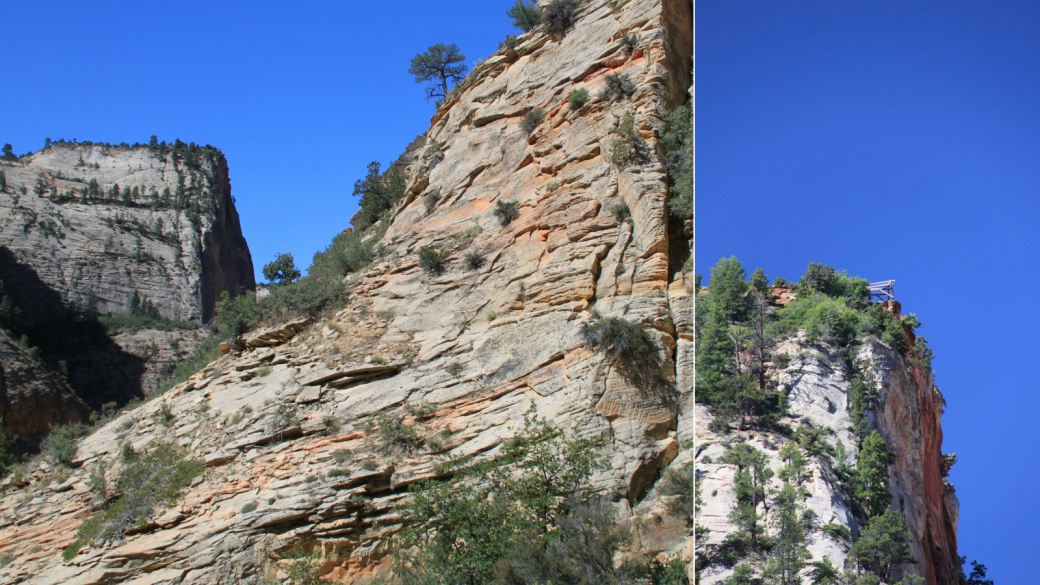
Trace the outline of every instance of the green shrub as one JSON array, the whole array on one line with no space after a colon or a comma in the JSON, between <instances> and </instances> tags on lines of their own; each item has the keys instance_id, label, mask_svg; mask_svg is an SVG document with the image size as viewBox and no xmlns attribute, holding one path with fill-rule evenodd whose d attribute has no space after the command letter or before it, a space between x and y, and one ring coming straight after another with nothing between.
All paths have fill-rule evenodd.
<instances>
[{"instance_id":1,"label":"green shrub","mask_svg":"<svg viewBox=\"0 0 1040 585\"><path fill-rule=\"evenodd\" d=\"M378 435L381 441L380 450L387 454L405 453L410 454L417 450L423 441L413 426L404 424L402 415L381 414L375 419L378 426Z\"/></svg>"},{"instance_id":2,"label":"green shrub","mask_svg":"<svg viewBox=\"0 0 1040 585\"><path fill-rule=\"evenodd\" d=\"M650 160L650 148L635 125L635 119L631 112L625 112L615 132L616 136L612 143L611 159L614 164L622 168L632 165L647 164Z\"/></svg>"},{"instance_id":3,"label":"green shrub","mask_svg":"<svg viewBox=\"0 0 1040 585\"><path fill-rule=\"evenodd\" d=\"M166 400L163 400L159 410L156 416L157 421L164 427L170 427L174 421L175 417Z\"/></svg>"},{"instance_id":4,"label":"green shrub","mask_svg":"<svg viewBox=\"0 0 1040 585\"><path fill-rule=\"evenodd\" d=\"M405 403L404 408L408 414L420 420L424 420L436 411L436 407L435 407L425 400L413 403Z\"/></svg>"},{"instance_id":5,"label":"green shrub","mask_svg":"<svg viewBox=\"0 0 1040 585\"><path fill-rule=\"evenodd\" d=\"M606 318L594 318L582 325L582 334L585 341L590 348L598 348L603 350L614 358L631 362L638 362L648 360L652 360L657 357L657 350L649 333L647 326L641 323L633 323L617 316Z\"/></svg>"},{"instance_id":6,"label":"green shrub","mask_svg":"<svg viewBox=\"0 0 1040 585\"><path fill-rule=\"evenodd\" d=\"M577 17L578 4L578 0L552 0L542 9L541 21L545 26L546 31L553 37L558 39L562 37L569 28L573 27Z\"/></svg>"},{"instance_id":7,"label":"green shrub","mask_svg":"<svg viewBox=\"0 0 1040 585\"><path fill-rule=\"evenodd\" d=\"M614 521L611 507L594 496L588 481L594 470L604 467L598 452L605 442L601 437L579 438L564 433L528 413L523 431L504 443L495 459L480 461L454 460L444 466L453 473L446 481L427 480L409 486L414 498L404 511L408 520L395 555L395 572L405 585L428 583L624 583L616 579L633 567L616 568L612 558L628 543L628 533ZM574 569L583 568L581 577Z\"/></svg>"},{"instance_id":8,"label":"green shrub","mask_svg":"<svg viewBox=\"0 0 1040 585\"><path fill-rule=\"evenodd\" d=\"M322 422L330 433L337 433L341 430L342 426L339 421L335 418L330 416L326 416L322 418Z\"/></svg>"},{"instance_id":9,"label":"green shrub","mask_svg":"<svg viewBox=\"0 0 1040 585\"><path fill-rule=\"evenodd\" d=\"M837 523L830 523L825 525L821 528L823 532L827 534L836 540L841 541L852 541L851 530L845 525Z\"/></svg>"},{"instance_id":10,"label":"green shrub","mask_svg":"<svg viewBox=\"0 0 1040 585\"><path fill-rule=\"evenodd\" d=\"M79 439L90 433L90 427L79 422L52 428L50 434L46 437L41 445L41 453L53 463L69 467L75 456Z\"/></svg>"},{"instance_id":11,"label":"green shrub","mask_svg":"<svg viewBox=\"0 0 1040 585\"><path fill-rule=\"evenodd\" d=\"M518 202L512 201L508 201L508 202L500 200L496 202L496 206L493 213L499 218L502 226L507 226L520 216Z\"/></svg>"},{"instance_id":12,"label":"green shrub","mask_svg":"<svg viewBox=\"0 0 1040 585\"><path fill-rule=\"evenodd\" d=\"M448 251L440 251L431 246L422 246L419 251L419 265L422 270L433 275L441 275L446 269L450 255Z\"/></svg>"},{"instance_id":13,"label":"green shrub","mask_svg":"<svg viewBox=\"0 0 1040 585\"><path fill-rule=\"evenodd\" d=\"M627 74L616 74L607 74L605 77L605 85L598 98L608 102L612 102L633 97L637 90L636 85Z\"/></svg>"},{"instance_id":14,"label":"green shrub","mask_svg":"<svg viewBox=\"0 0 1040 585\"><path fill-rule=\"evenodd\" d=\"M359 206L360 217L358 224L354 226L356 231L360 231L380 221L382 215L392 209L395 203L403 197L406 184L406 179L400 170L392 168L384 173L381 172L381 164L376 161L369 163L365 178L357 180L354 186L353 195L360 197Z\"/></svg>"},{"instance_id":15,"label":"green shrub","mask_svg":"<svg viewBox=\"0 0 1040 585\"><path fill-rule=\"evenodd\" d=\"M426 215L432 214L440 200L441 200L441 196L439 190L435 190L426 196L424 202L424 206Z\"/></svg>"},{"instance_id":16,"label":"green shrub","mask_svg":"<svg viewBox=\"0 0 1040 585\"><path fill-rule=\"evenodd\" d=\"M590 101L590 95L587 89L583 88L575 89L567 96L569 106L572 110L576 110L580 109Z\"/></svg>"},{"instance_id":17,"label":"green shrub","mask_svg":"<svg viewBox=\"0 0 1040 585\"><path fill-rule=\"evenodd\" d=\"M245 503L240 510L240 513L245 514L253 511L257 509L258 504L255 500Z\"/></svg>"},{"instance_id":18,"label":"green shrub","mask_svg":"<svg viewBox=\"0 0 1040 585\"><path fill-rule=\"evenodd\" d=\"M352 474L352 470L349 468L334 468L330 470L326 473L327 477L347 477Z\"/></svg>"},{"instance_id":19,"label":"green shrub","mask_svg":"<svg viewBox=\"0 0 1040 585\"><path fill-rule=\"evenodd\" d=\"M363 470L370 471L374 471L378 466L378 461L374 458L370 457L361 461L359 465Z\"/></svg>"},{"instance_id":20,"label":"green shrub","mask_svg":"<svg viewBox=\"0 0 1040 585\"><path fill-rule=\"evenodd\" d=\"M148 520L155 507L170 502L199 475L205 470L202 461L188 459L171 444L161 443L153 448L151 452L125 466L116 484L116 492L122 494L111 506L87 520L78 530L76 540L65 549L62 556L65 561L71 560L85 544L95 541L121 540L126 529Z\"/></svg>"},{"instance_id":21,"label":"green shrub","mask_svg":"<svg viewBox=\"0 0 1040 585\"><path fill-rule=\"evenodd\" d=\"M462 372L465 368L458 361L454 361L446 366L445 369L450 375L454 377L458 377Z\"/></svg>"},{"instance_id":22,"label":"green shrub","mask_svg":"<svg viewBox=\"0 0 1040 585\"><path fill-rule=\"evenodd\" d=\"M331 453L332 458L337 464L341 464L349 460L352 456L352 452L347 449L336 449Z\"/></svg>"},{"instance_id":23,"label":"green shrub","mask_svg":"<svg viewBox=\"0 0 1040 585\"><path fill-rule=\"evenodd\" d=\"M233 298L229 296L229 291L222 291L220 299L215 308L215 320L218 331L221 335L230 336L241 335L257 324L262 319L262 314L257 304L255 292L251 291Z\"/></svg>"},{"instance_id":24,"label":"green shrub","mask_svg":"<svg viewBox=\"0 0 1040 585\"><path fill-rule=\"evenodd\" d=\"M514 26L526 32L530 31L541 22L541 13L538 9L537 4L528 0L516 0L515 4L507 10L507 14L513 21Z\"/></svg>"},{"instance_id":25,"label":"green shrub","mask_svg":"<svg viewBox=\"0 0 1040 585\"><path fill-rule=\"evenodd\" d=\"M526 113L521 120L520 127L525 134L529 136L545 121L545 112L540 108L534 108Z\"/></svg>"},{"instance_id":26,"label":"green shrub","mask_svg":"<svg viewBox=\"0 0 1040 585\"><path fill-rule=\"evenodd\" d=\"M683 220L692 219L693 213L693 131L691 109L683 104L667 114L664 120L669 127L660 140L664 148L670 183L668 208L672 216Z\"/></svg>"},{"instance_id":27,"label":"green shrub","mask_svg":"<svg viewBox=\"0 0 1040 585\"><path fill-rule=\"evenodd\" d=\"M292 254L288 253L279 253L273 261L265 265L262 270L264 276L271 284L291 284L300 278L301 274L300 270L296 268Z\"/></svg>"},{"instance_id":28,"label":"green shrub","mask_svg":"<svg viewBox=\"0 0 1040 585\"><path fill-rule=\"evenodd\" d=\"M478 251L474 250L470 250L465 254L464 261L465 265L468 269L476 271L483 267L486 262L484 255Z\"/></svg>"},{"instance_id":29,"label":"green shrub","mask_svg":"<svg viewBox=\"0 0 1040 585\"><path fill-rule=\"evenodd\" d=\"M691 524L693 520L693 503L694 491L693 466L692 462L678 468L672 467L668 468L662 478L659 490L663 496L680 496L668 502L666 506L667 512L675 517L684 519Z\"/></svg>"},{"instance_id":30,"label":"green shrub","mask_svg":"<svg viewBox=\"0 0 1040 585\"><path fill-rule=\"evenodd\" d=\"M639 40L639 36L633 33L627 33L620 39L622 47L626 54L632 54L638 44Z\"/></svg>"},{"instance_id":31,"label":"green shrub","mask_svg":"<svg viewBox=\"0 0 1040 585\"><path fill-rule=\"evenodd\" d=\"M892 497L889 491L889 479L888 466L890 459L885 441L878 432L874 431L862 441L853 480L853 499L869 518L880 515L889 507Z\"/></svg>"},{"instance_id":32,"label":"green shrub","mask_svg":"<svg viewBox=\"0 0 1040 585\"><path fill-rule=\"evenodd\" d=\"M688 576L689 565L682 560L681 555L677 555L663 563L654 558L647 566L649 582L653 585L691 585Z\"/></svg>"},{"instance_id":33,"label":"green shrub","mask_svg":"<svg viewBox=\"0 0 1040 585\"><path fill-rule=\"evenodd\" d=\"M623 222L631 217L631 212L627 203L623 202L613 204L610 211L615 217L619 223Z\"/></svg>"},{"instance_id":34,"label":"green shrub","mask_svg":"<svg viewBox=\"0 0 1040 585\"><path fill-rule=\"evenodd\" d=\"M519 38L515 35L507 35L505 39L501 42L499 48L506 48L514 51L519 44Z\"/></svg>"}]
</instances>

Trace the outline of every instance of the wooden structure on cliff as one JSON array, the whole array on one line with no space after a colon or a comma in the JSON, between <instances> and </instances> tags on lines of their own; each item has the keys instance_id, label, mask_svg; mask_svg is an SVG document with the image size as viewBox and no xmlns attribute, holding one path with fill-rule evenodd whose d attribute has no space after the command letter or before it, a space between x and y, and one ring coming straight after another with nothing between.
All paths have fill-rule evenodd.
<instances>
[{"instance_id":1,"label":"wooden structure on cliff","mask_svg":"<svg viewBox=\"0 0 1040 585\"><path fill-rule=\"evenodd\" d=\"M895 300L894 293L894 280L888 280L868 284L868 288L870 295L872 301L882 302Z\"/></svg>"}]
</instances>

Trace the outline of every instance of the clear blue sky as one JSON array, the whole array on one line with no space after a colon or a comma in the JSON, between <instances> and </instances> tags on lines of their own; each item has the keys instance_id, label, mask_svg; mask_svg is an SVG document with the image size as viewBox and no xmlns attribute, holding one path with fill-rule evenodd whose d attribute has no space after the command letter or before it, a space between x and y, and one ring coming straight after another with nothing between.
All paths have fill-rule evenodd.
<instances>
[{"instance_id":1,"label":"clear blue sky","mask_svg":"<svg viewBox=\"0 0 1040 585\"><path fill-rule=\"evenodd\" d=\"M438 42L457 43L472 63L493 53L507 34L516 34L505 12L511 0L454 0L450 2L389 1L225 2L61 2L36 1L4 3L4 57L0 61L0 143L11 142L19 154L42 147L45 137L114 142L146 142L153 133L168 142L176 138L220 147L228 158L233 191L257 272L279 252L292 252L302 268L347 225L357 206L351 189L370 161L392 162L412 139L425 131L435 110L408 72L411 57Z\"/></svg>"},{"instance_id":2,"label":"clear blue sky","mask_svg":"<svg viewBox=\"0 0 1040 585\"><path fill-rule=\"evenodd\" d=\"M749 271L760 265L769 275L797 279L810 261L820 261L872 280L896 278L896 294L906 311L917 312L934 352L937 381L947 399L944 450L960 457L951 474L961 502L960 553L987 565L999 585L1036 583L1040 570L1040 445L1037 367L1040 354L1040 28L1040 5L1034 2L756 1L700 0L697 7L697 271L706 275L718 258L735 254Z\"/></svg>"}]
</instances>

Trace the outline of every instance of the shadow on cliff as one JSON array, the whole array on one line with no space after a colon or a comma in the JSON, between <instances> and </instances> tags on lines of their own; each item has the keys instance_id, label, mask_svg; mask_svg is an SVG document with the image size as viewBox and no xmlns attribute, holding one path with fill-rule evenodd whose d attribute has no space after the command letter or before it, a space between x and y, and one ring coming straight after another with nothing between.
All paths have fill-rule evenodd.
<instances>
[{"instance_id":1,"label":"shadow on cliff","mask_svg":"<svg viewBox=\"0 0 1040 585\"><path fill-rule=\"evenodd\" d=\"M93 409L100 410L103 403L114 402L121 406L134 398L143 397L142 380L145 370L145 362L139 357L125 351L108 336L104 326L92 315L82 315L70 310L60 294L43 282L32 267L19 261L8 248L0 246L0 279L4 284L5 292L22 311L16 333L28 335L29 344L40 348L42 360L55 371L66 373L70 385L84 402Z\"/></svg>"}]
</instances>

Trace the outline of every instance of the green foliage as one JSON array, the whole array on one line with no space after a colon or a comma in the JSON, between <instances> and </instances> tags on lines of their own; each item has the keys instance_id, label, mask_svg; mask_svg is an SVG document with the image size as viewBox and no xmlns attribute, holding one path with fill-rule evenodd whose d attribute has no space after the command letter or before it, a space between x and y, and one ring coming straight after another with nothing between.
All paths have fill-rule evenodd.
<instances>
[{"instance_id":1,"label":"green foliage","mask_svg":"<svg viewBox=\"0 0 1040 585\"><path fill-rule=\"evenodd\" d=\"M445 368L446 372L453 377L457 377L463 372L464 368L460 362L456 361L449 363Z\"/></svg>"},{"instance_id":2,"label":"green foliage","mask_svg":"<svg viewBox=\"0 0 1040 585\"><path fill-rule=\"evenodd\" d=\"M359 204L359 212L360 216L358 224L354 226L356 231L360 231L380 221L384 213L390 211L393 207L404 195L405 183L405 177L399 169L391 168L385 173L381 173L381 163L374 161L368 164L366 177L356 181L353 190L353 195L360 197Z\"/></svg>"},{"instance_id":3,"label":"green foliage","mask_svg":"<svg viewBox=\"0 0 1040 585\"><path fill-rule=\"evenodd\" d=\"M971 561L972 570L969 576L965 580L966 585L994 585L994 581L990 579L986 579L987 573L987 569L985 565L979 563L975 560Z\"/></svg>"},{"instance_id":4,"label":"green foliage","mask_svg":"<svg viewBox=\"0 0 1040 585\"><path fill-rule=\"evenodd\" d=\"M708 304L719 309L726 321L745 321L754 299L749 295L750 286L746 279L746 272L737 257L721 258L711 270L711 281L707 300Z\"/></svg>"},{"instance_id":5,"label":"green foliage","mask_svg":"<svg viewBox=\"0 0 1040 585\"><path fill-rule=\"evenodd\" d=\"M2 158L5 160L17 160L18 158L13 152L13 148L10 143L6 143L2 148Z\"/></svg>"},{"instance_id":6,"label":"green foliage","mask_svg":"<svg viewBox=\"0 0 1040 585\"><path fill-rule=\"evenodd\" d=\"M449 83L456 84L465 77L467 70L465 63L465 56L456 44L447 45L439 43L429 47L426 52L418 54L412 59L408 73L413 75L416 83L431 83L426 89L426 99L439 98L445 100L449 93Z\"/></svg>"},{"instance_id":7,"label":"green foliage","mask_svg":"<svg viewBox=\"0 0 1040 585\"><path fill-rule=\"evenodd\" d=\"M753 570L749 564L741 563L735 567L731 576L725 583L725 585L757 585L761 583L760 579L755 578Z\"/></svg>"},{"instance_id":8,"label":"green foliage","mask_svg":"<svg viewBox=\"0 0 1040 585\"><path fill-rule=\"evenodd\" d=\"M797 288L798 292L813 291L832 297L841 297L849 300L852 305L860 308L866 305L870 299L867 280L861 278L849 277L846 271L838 272L832 267L811 261L806 271L800 279Z\"/></svg>"},{"instance_id":9,"label":"green foliage","mask_svg":"<svg viewBox=\"0 0 1040 585\"><path fill-rule=\"evenodd\" d=\"M572 110L576 110L580 109L590 101L590 95L587 89L583 88L579 88L570 92L567 97L569 106Z\"/></svg>"},{"instance_id":10,"label":"green foliage","mask_svg":"<svg viewBox=\"0 0 1040 585\"><path fill-rule=\"evenodd\" d=\"M769 294L768 278L763 270L759 266L752 274L750 280L751 288L756 291L760 295L765 296Z\"/></svg>"},{"instance_id":11,"label":"green foliage","mask_svg":"<svg viewBox=\"0 0 1040 585\"><path fill-rule=\"evenodd\" d=\"M256 510L259 504L254 500L248 502L242 506L239 513L246 514Z\"/></svg>"},{"instance_id":12,"label":"green foliage","mask_svg":"<svg viewBox=\"0 0 1040 585\"><path fill-rule=\"evenodd\" d=\"M126 529L147 521L155 507L170 502L204 470L204 464L200 461L187 458L170 443L159 443L147 454L128 463L116 483L116 490L121 496L106 509L87 520L78 530L76 540L65 549L62 556L65 561L71 560L83 546L93 541L121 540Z\"/></svg>"},{"instance_id":13,"label":"green foliage","mask_svg":"<svg viewBox=\"0 0 1040 585\"><path fill-rule=\"evenodd\" d=\"M679 468L671 467L667 469L661 480L659 491L663 496L679 496L667 502L666 511L675 517L685 519L689 525L693 521L694 489L694 475L693 464L690 462Z\"/></svg>"},{"instance_id":14,"label":"green foliage","mask_svg":"<svg viewBox=\"0 0 1040 585\"><path fill-rule=\"evenodd\" d=\"M601 577L603 571L614 572L613 556L626 541L626 534L613 526L608 508L597 503L588 482L593 471L603 466L598 450L605 444L601 437L583 438L567 435L530 412L526 415L524 429L502 445L496 456L482 461L454 460L444 466L455 474L447 481L426 480L410 487L414 499L405 512L409 521L395 555L395 571L405 585L444 583L483 585L489 583L527 583L550 576L558 583L575 583L572 570L581 567L588 570L593 583L614 583Z\"/></svg>"},{"instance_id":15,"label":"green foliage","mask_svg":"<svg viewBox=\"0 0 1040 585\"><path fill-rule=\"evenodd\" d=\"M289 253L279 253L273 261L265 265L262 270L264 277L272 284L290 284L301 278L301 272L296 268L293 256Z\"/></svg>"},{"instance_id":16,"label":"green foliage","mask_svg":"<svg viewBox=\"0 0 1040 585\"><path fill-rule=\"evenodd\" d=\"M233 298L229 295L228 291L222 291L220 299L217 304L215 310L216 314L215 319L218 331L221 335L228 336L241 335L259 322L262 315L257 303L255 293L251 291Z\"/></svg>"},{"instance_id":17,"label":"green foliage","mask_svg":"<svg viewBox=\"0 0 1040 585\"><path fill-rule=\"evenodd\" d=\"M739 443L728 450L725 455L723 461L737 466L737 472L734 478L734 490L737 500L729 515L729 521L739 528L740 533L747 535L752 549L758 549L763 532L758 507L765 501L766 486L774 474L768 465L768 457L747 443Z\"/></svg>"},{"instance_id":18,"label":"green foliage","mask_svg":"<svg viewBox=\"0 0 1040 585\"><path fill-rule=\"evenodd\" d=\"M853 494L854 501L858 502L868 517L875 517L885 512L888 508L892 497L889 491L889 476L888 472L889 456L886 443L878 432L874 431L862 441L853 482Z\"/></svg>"},{"instance_id":19,"label":"green foliage","mask_svg":"<svg viewBox=\"0 0 1040 585\"><path fill-rule=\"evenodd\" d=\"M507 14L512 20L514 26L526 32L528 32L541 23L541 13L538 9L537 4L529 0L516 0L515 4L507 10Z\"/></svg>"},{"instance_id":20,"label":"green foliage","mask_svg":"<svg viewBox=\"0 0 1040 585\"><path fill-rule=\"evenodd\" d=\"M375 421L378 426L378 436L381 442L380 449L384 454L411 454L417 451L424 443L423 438L419 435L414 426L405 424L403 416L385 413L378 416Z\"/></svg>"},{"instance_id":21,"label":"green foliage","mask_svg":"<svg viewBox=\"0 0 1040 585\"><path fill-rule=\"evenodd\" d=\"M708 304L706 317L702 325L698 327L697 352L696 361L697 365L696 374L697 400L708 404L724 407L730 400L734 371L733 359L735 344L729 333L729 325L725 315L724 304L717 302Z\"/></svg>"},{"instance_id":22,"label":"green foliage","mask_svg":"<svg viewBox=\"0 0 1040 585\"><path fill-rule=\"evenodd\" d=\"M164 427L170 427L174 421L175 417L171 410L167 401L163 400L159 410L156 416L157 421Z\"/></svg>"},{"instance_id":23,"label":"green foliage","mask_svg":"<svg viewBox=\"0 0 1040 585\"><path fill-rule=\"evenodd\" d=\"M435 190L426 196L424 200L424 206L426 215L432 214L440 200L441 200L441 196L439 190Z\"/></svg>"},{"instance_id":24,"label":"green foliage","mask_svg":"<svg viewBox=\"0 0 1040 585\"><path fill-rule=\"evenodd\" d=\"M626 33L620 40L622 47L626 54L632 55L639 42L639 36L633 33Z\"/></svg>"},{"instance_id":25,"label":"green foliage","mask_svg":"<svg viewBox=\"0 0 1040 585\"><path fill-rule=\"evenodd\" d=\"M578 0L550 0L542 10L541 21L545 26L546 31L553 37L557 39L561 39L568 29L574 26L577 16L578 4Z\"/></svg>"},{"instance_id":26,"label":"green foliage","mask_svg":"<svg viewBox=\"0 0 1040 585\"><path fill-rule=\"evenodd\" d=\"M635 84L628 75L615 73L605 75L605 85L598 98L603 101L612 102L624 99L629 99L636 93L637 89Z\"/></svg>"},{"instance_id":27,"label":"green foliage","mask_svg":"<svg viewBox=\"0 0 1040 585\"><path fill-rule=\"evenodd\" d=\"M10 330L17 330L21 324L22 311L14 302L11 298L4 293L4 283L0 279L0 327Z\"/></svg>"},{"instance_id":28,"label":"green foliage","mask_svg":"<svg viewBox=\"0 0 1040 585\"><path fill-rule=\"evenodd\" d=\"M851 541L852 538L850 529L846 525L835 523L829 523L821 527L823 532L829 535L836 540L841 541Z\"/></svg>"},{"instance_id":29,"label":"green foliage","mask_svg":"<svg viewBox=\"0 0 1040 585\"><path fill-rule=\"evenodd\" d=\"M769 582L778 585L801 585L800 572L811 556L806 545L806 531L799 504L798 490L791 483L785 483L775 497L770 513L770 517L774 532L770 557L765 566L764 573Z\"/></svg>"},{"instance_id":30,"label":"green foliage","mask_svg":"<svg viewBox=\"0 0 1040 585\"><path fill-rule=\"evenodd\" d=\"M807 468L807 460L804 456L800 447L795 441L787 441L779 451L779 458L787 464L779 469L778 475L781 480L792 485L799 486L806 481L811 478L811 473Z\"/></svg>"},{"instance_id":31,"label":"green foliage","mask_svg":"<svg viewBox=\"0 0 1040 585\"><path fill-rule=\"evenodd\" d=\"M441 275L446 269L451 254L446 250L441 251L431 246L422 246L419 251L419 265L422 270L433 275Z\"/></svg>"},{"instance_id":32,"label":"green foliage","mask_svg":"<svg viewBox=\"0 0 1040 585\"><path fill-rule=\"evenodd\" d=\"M833 565L829 558L825 556L822 561L813 563L813 568L809 571L808 575L811 580L812 585L844 585L845 582L838 568Z\"/></svg>"},{"instance_id":33,"label":"green foliage","mask_svg":"<svg viewBox=\"0 0 1040 585\"><path fill-rule=\"evenodd\" d=\"M519 38L515 35L507 35L505 39L501 42L499 47L500 49L504 47L514 51L519 44Z\"/></svg>"},{"instance_id":34,"label":"green foliage","mask_svg":"<svg viewBox=\"0 0 1040 585\"><path fill-rule=\"evenodd\" d=\"M882 582L890 583L894 577L893 570L898 564L918 562L909 552L909 545L911 538L906 520L896 509L889 508L882 514L871 518L866 528L860 533L860 537L849 550L849 560L880 578Z\"/></svg>"},{"instance_id":35,"label":"green foliage","mask_svg":"<svg viewBox=\"0 0 1040 585\"><path fill-rule=\"evenodd\" d=\"M5 434L3 419L0 417L0 476L6 474L8 468L17 462L17 458L12 449L19 436L15 435L9 436Z\"/></svg>"},{"instance_id":36,"label":"green foliage","mask_svg":"<svg viewBox=\"0 0 1040 585\"><path fill-rule=\"evenodd\" d=\"M464 259L464 263L467 268L474 271L481 269L486 264L485 256L480 252L476 250L471 250L466 252Z\"/></svg>"},{"instance_id":37,"label":"green foliage","mask_svg":"<svg viewBox=\"0 0 1040 585\"><path fill-rule=\"evenodd\" d=\"M667 114L664 119L669 128L660 140L666 151L665 158L671 183L669 191L670 196L668 204L669 211L673 217L684 220L693 218L693 139L692 116L690 108L683 104Z\"/></svg>"},{"instance_id":38,"label":"green foliage","mask_svg":"<svg viewBox=\"0 0 1040 585\"><path fill-rule=\"evenodd\" d=\"M50 433L43 441L41 445L41 453L53 463L69 467L76 454L79 439L89 434L91 428L79 422L66 425L61 425L52 428Z\"/></svg>"},{"instance_id":39,"label":"green foliage","mask_svg":"<svg viewBox=\"0 0 1040 585\"><path fill-rule=\"evenodd\" d=\"M613 216L617 219L618 223L621 223L631 218L631 212L628 204L622 201L611 206L610 211Z\"/></svg>"},{"instance_id":40,"label":"green foliage","mask_svg":"<svg viewBox=\"0 0 1040 585\"><path fill-rule=\"evenodd\" d=\"M512 201L504 201L500 200L496 202L494 213L499 219L502 226L507 226L520 216L518 202Z\"/></svg>"},{"instance_id":41,"label":"green foliage","mask_svg":"<svg viewBox=\"0 0 1040 585\"><path fill-rule=\"evenodd\" d=\"M191 355L178 361L176 366L168 379L161 386L155 394L160 394L175 385L185 381L192 375L222 355L219 346L220 340L216 337L208 337L203 340Z\"/></svg>"},{"instance_id":42,"label":"green foliage","mask_svg":"<svg viewBox=\"0 0 1040 585\"><path fill-rule=\"evenodd\" d=\"M591 348L601 349L615 359L633 364L650 364L650 367L658 363L656 347L646 325L641 323L634 323L620 317L594 317L582 325L582 335L587 345Z\"/></svg>"},{"instance_id":43,"label":"green foliage","mask_svg":"<svg viewBox=\"0 0 1040 585\"><path fill-rule=\"evenodd\" d=\"M520 127L524 134L530 136L545 119L545 112L540 108L534 108L526 113L521 120Z\"/></svg>"},{"instance_id":44,"label":"green foliage","mask_svg":"<svg viewBox=\"0 0 1040 585\"><path fill-rule=\"evenodd\" d=\"M863 368L862 371L858 371L852 376L850 395L850 416L856 436L862 439L868 435L870 422L866 414L867 410L872 410L875 406L878 392L876 380L868 368Z\"/></svg>"},{"instance_id":45,"label":"green foliage","mask_svg":"<svg viewBox=\"0 0 1040 585\"><path fill-rule=\"evenodd\" d=\"M643 138L641 132L635 127L635 118L631 112L625 112L615 130L615 137L612 142L611 161L621 169L633 165L641 165L649 162L651 150L649 146Z\"/></svg>"},{"instance_id":46,"label":"green foliage","mask_svg":"<svg viewBox=\"0 0 1040 585\"><path fill-rule=\"evenodd\" d=\"M655 559L650 562L647 567L648 576L649 580L652 585L690 585L688 574L689 565L683 561L678 555L663 563Z\"/></svg>"}]
</instances>

